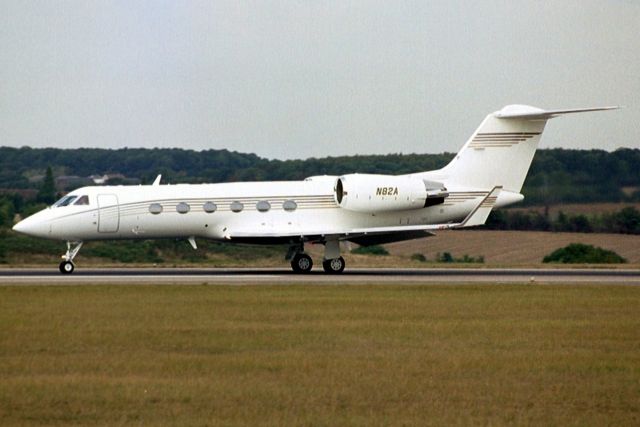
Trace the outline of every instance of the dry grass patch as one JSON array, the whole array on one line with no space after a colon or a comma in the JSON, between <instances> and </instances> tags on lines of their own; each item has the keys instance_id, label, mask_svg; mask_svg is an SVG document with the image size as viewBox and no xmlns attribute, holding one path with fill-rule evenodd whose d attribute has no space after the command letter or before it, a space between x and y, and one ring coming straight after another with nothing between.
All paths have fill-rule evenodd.
<instances>
[{"instance_id":1,"label":"dry grass patch","mask_svg":"<svg viewBox=\"0 0 640 427\"><path fill-rule=\"evenodd\" d=\"M582 425L587 424L637 424L640 420L640 288L607 286L496 286L308 286L20 287L0 287L0 424L199 425L311 424L315 425L518 424Z\"/></svg>"},{"instance_id":2,"label":"dry grass patch","mask_svg":"<svg viewBox=\"0 0 640 427\"><path fill-rule=\"evenodd\" d=\"M471 256L484 256L487 266L522 266L537 265L542 266L542 259L555 250L571 243L580 243L592 245L612 250L628 260L629 264L622 267L627 268L640 264L640 235L632 235L596 233L568 233L511 231L472 230L439 231L436 236L415 240L384 245L393 256L409 257L412 253L421 253L427 256L427 260L434 260L437 253L449 252L458 257L467 254Z\"/></svg>"}]
</instances>

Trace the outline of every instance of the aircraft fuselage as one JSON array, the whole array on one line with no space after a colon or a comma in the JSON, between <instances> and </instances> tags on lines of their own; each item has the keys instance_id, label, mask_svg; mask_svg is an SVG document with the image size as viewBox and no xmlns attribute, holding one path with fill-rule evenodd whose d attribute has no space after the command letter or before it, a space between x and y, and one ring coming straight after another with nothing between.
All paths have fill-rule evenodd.
<instances>
[{"instance_id":1,"label":"aircraft fuselage","mask_svg":"<svg viewBox=\"0 0 640 427\"><path fill-rule=\"evenodd\" d=\"M420 209L374 213L355 212L341 208L336 202L334 194L335 177L322 177L305 181L251 182L208 184L194 184L84 187L71 192L67 196L88 197L89 203L85 205L70 204L66 206L48 208L23 221L17 226L16 231L42 238L70 241L82 241L124 239L183 238L193 237L217 240L229 239L232 233L251 230L254 234L267 237L275 233L289 236L314 234L316 230L325 234L338 233L346 228L380 227L446 223L464 218L487 191L452 191L443 204ZM498 207L517 201L522 197L513 196L508 201L508 192L497 203ZM396 193L386 197L398 197Z\"/></svg>"}]
</instances>

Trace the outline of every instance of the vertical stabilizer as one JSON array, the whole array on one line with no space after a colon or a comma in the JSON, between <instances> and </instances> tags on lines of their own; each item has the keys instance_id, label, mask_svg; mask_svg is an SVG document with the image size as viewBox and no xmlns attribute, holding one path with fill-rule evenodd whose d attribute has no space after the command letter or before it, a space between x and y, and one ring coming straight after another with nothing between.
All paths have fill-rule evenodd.
<instances>
[{"instance_id":1,"label":"vertical stabilizer","mask_svg":"<svg viewBox=\"0 0 640 427\"><path fill-rule=\"evenodd\" d=\"M607 107L565 110L546 110L524 105L509 105L498 111L488 115L452 161L442 169L422 174L423 178L447 182L448 186L456 186L488 189L501 185L505 191L520 193L547 121L552 118L562 114L613 109L618 107Z\"/></svg>"}]
</instances>

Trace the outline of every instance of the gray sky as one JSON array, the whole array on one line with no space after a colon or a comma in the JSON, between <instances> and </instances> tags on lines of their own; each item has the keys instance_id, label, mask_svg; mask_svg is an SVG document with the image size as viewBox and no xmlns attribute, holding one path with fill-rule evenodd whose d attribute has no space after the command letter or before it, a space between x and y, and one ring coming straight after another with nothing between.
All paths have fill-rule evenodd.
<instances>
[{"instance_id":1,"label":"gray sky","mask_svg":"<svg viewBox=\"0 0 640 427\"><path fill-rule=\"evenodd\" d=\"M624 110L569 116L551 121L541 147L596 148L640 147L640 1L628 0L491 1L298 1L294 2L140 1L50 1L0 0L0 145L43 147L177 147L197 149L229 149L283 159L338 155L457 151L487 113L516 102L548 109L623 104Z\"/></svg>"}]
</instances>

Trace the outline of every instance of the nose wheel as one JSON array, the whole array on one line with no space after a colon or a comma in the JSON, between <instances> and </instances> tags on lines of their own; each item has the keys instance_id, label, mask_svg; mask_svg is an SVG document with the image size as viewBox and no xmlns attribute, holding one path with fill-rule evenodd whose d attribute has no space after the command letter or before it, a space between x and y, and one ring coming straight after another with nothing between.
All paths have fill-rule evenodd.
<instances>
[{"instance_id":1,"label":"nose wheel","mask_svg":"<svg viewBox=\"0 0 640 427\"><path fill-rule=\"evenodd\" d=\"M59 264L59 269L62 274L72 274L75 268L73 260L79 251L82 246L83 242L67 242L67 249L66 253L61 257L65 260Z\"/></svg>"},{"instance_id":2,"label":"nose wheel","mask_svg":"<svg viewBox=\"0 0 640 427\"><path fill-rule=\"evenodd\" d=\"M75 267L72 261L62 261L59 265L59 269L62 274L70 274L74 272Z\"/></svg>"}]
</instances>

